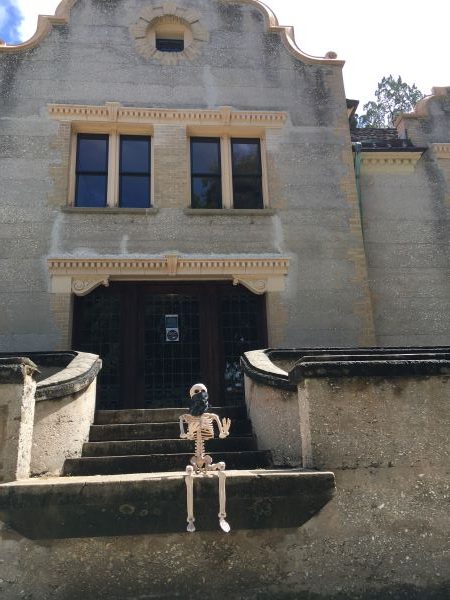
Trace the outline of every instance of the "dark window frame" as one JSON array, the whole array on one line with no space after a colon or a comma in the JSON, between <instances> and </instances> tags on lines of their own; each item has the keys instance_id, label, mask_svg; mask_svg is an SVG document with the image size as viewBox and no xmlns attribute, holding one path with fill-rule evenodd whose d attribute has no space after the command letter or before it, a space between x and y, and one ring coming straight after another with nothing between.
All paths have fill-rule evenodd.
<instances>
[{"instance_id":1,"label":"dark window frame","mask_svg":"<svg viewBox=\"0 0 450 600\"><path fill-rule=\"evenodd\" d=\"M122 205L122 177L147 177L148 183L148 206L144 207L149 209L152 205L151 188L151 161L152 163L151 157L152 147L151 136L142 135L122 134L119 133L119 155L118 176L119 180L117 206L120 208L133 208L128 206L124 207ZM122 170L122 142L126 140L144 140L148 142L148 172L131 172Z\"/></svg>"},{"instance_id":2,"label":"dark window frame","mask_svg":"<svg viewBox=\"0 0 450 600\"><path fill-rule=\"evenodd\" d=\"M101 134L79 133L77 135L75 170L75 187L74 206L82 208L90 208L87 206L80 206L77 202L78 198L79 178L80 175L87 176L105 176L104 193L104 202L103 207L107 206L109 167L109 134ZM79 169L80 155L80 140L84 139L101 140L106 140L106 146L105 169L104 171L87 171Z\"/></svg>"},{"instance_id":3,"label":"dark window frame","mask_svg":"<svg viewBox=\"0 0 450 600\"><path fill-rule=\"evenodd\" d=\"M219 181L220 199L219 206L214 208L220 209L223 208L222 185L222 168L221 145L221 141L220 137L198 137L190 137L190 155L191 199L191 208L200 209L203 207L198 207L193 205L194 193L194 178L204 178L215 179ZM202 172L194 172L193 157L193 153L192 148L194 143L216 143L218 150L218 173L214 174Z\"/></svg>"},{"instance_id":4,"label":"dark window frame","mask_svg":"<svg viewBox=\"0 0 450 600\"><path fill-rule=\"evenodd\" d=\"M231 163L231 173L233 197L233 207L237 210L250 208L251 209L260 210L264 208L264 197L263 174L261 143L261 138L234 138L230 137ZM253 144L258 146L258 159L259 172L241 174L235 173L233 149L235 144ZM261 202L259 206L247 207L237 207L235 200L236 195L235 187L238 180L251 179L253 178L258 181L258 191L261 198Z\"/></svg>"},{"instance_id":5,"label":"dark window frame","mask_svg":"<svg viewBox=\"0 0 450 600\"><path fill-rule=\"evenodd\" d=\"M184 38L180 39L171 38L167 37L160 37L156 36L155 45L157 50L162 52L175 53L179 53L184 51L185 45Z\"/></svg>"}]
</instances>

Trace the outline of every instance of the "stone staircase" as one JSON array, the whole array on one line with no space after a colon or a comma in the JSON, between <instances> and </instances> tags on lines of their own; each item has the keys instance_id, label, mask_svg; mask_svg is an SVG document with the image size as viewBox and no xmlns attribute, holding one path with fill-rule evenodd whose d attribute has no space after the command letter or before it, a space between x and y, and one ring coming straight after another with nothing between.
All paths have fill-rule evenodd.
<instances>
[{"instance_id":1,"label":"stone staircase","mask_svg":"<svg viewBox=\"0 0 450 600\"><path fill-rule=\"evenodd\" d=\"M88 442L84 444L81 458L65 460L63 475L70 476L109 475L177 471L184 471L194 451L194 441L179 439L179 416L187 411L183 408L168 408L164 409L149 409L97 411L94 423L91 428ZM223 417L229 417L232 422L229 437L222 440L218 438L207 442L206 449L215 462L225 461L227 469L258 469L271 467L272 461L270 452L258 450L251 426L244 406L213 407L209 410Z\"/></svg>"}]
</instances>

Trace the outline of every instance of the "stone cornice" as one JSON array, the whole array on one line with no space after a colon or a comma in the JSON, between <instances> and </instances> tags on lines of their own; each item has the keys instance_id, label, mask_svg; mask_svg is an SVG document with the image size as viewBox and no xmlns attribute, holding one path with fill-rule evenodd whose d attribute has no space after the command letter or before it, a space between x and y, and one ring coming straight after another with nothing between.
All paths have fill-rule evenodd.
<instances>
[{"instance_id":1,"label":"stone cornice","mask_svg":"<svg viewBox=\"0 0 450 600\"><path fill-rule=\"evenodd\" d=\"M430 147L435 157L439 159L450 159L450 144L448 143L433 143L435 144L430 144Z\"/></svg>"},{"instance_id":2,"label":"stone cornice","mask_svg":"<svg viewBox=\"0 0 450 600\"><path fill-rule=\"evenodd\" d=\"M180 280L232 280L234 285L242 284L255 294L262 294L266 292L284 290L286 277L289 266L289 258L268 256L254 257L227 256L221 257L193 257L175 254L168 254L162 257L148 258L92 258L56 257L48 259L48 267L52 280L52 292L57 293L73 293L80 296L85 295L100 285L108 285L111 280L169 280L173 278Z\"/></svg>"},{"instance_id":3,"label":"stone cornice","mask_svg":"<svg viewBox=\"0 0 450 600\"><path fill-rule=\"evenodd\" d=\"M301 51L296 44L295 40L293 27L287 26L280 26L277 18L271 9L259 0L220 0L223 2L238 4L251 4L263 12L266 18L268 25L268 31L274 33L278 33L288 51L301 61L307 64L316 64L337 66L342 68L345 63L341 60L337 60L337 55L333 52L328 52L323 58L311 56ZM76 4L77 0L62 0L55 11L55 15L39 15L36 32L30 39L20 44L14 45L0 45L0 53L13 53L28 50L38 45L51 31L54 25L65 25L69 23L70 15L72 7Z\"/></svg>"},{"instance_id":4,"label":"stone cornice","mask_svg":"<svg viewBox=\"0 0 450 600\"><path fill-rule=\"evenodd\" d=\"M218 109L176 109L133 107L125 107L117 102L106 102L105 105L82 105L60 104L48 104L48 110L50 117L60 120L71 121L105 123L134 124L170 123L218 125L257 125L267 127L282 127L287 119L287 113L276 111L235 111L230 107L225 106Z\"/></svg>"},{"instance_id":5,"label":"stone cornice","mask_svg":"<svg viewBox=\"0 0 450 600\"><path fill-rule=\"evenodd\" d=\"M361 152L363 170L390 171L394 171L398 172L403 171L413 171L415 166L422 156L423 151L379 152Z\"/></svg>"}]
</instances>

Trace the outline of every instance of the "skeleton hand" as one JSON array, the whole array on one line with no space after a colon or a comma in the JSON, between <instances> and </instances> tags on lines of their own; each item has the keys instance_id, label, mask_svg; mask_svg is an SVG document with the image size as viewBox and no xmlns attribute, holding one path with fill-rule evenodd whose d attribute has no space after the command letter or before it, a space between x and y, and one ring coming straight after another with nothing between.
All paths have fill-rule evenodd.
<instances>
[{"instance_id":1,"label":"skeleton hand","mask_svg":"<svg viewBox=\"0 0 450 600\"><path fill-rule=\"evenodd\" d=\"M222 439L228 437L231 424L231 420L228 418L223 418L221 424L221 430L218 437Z\"/></svg>"},{"instance_id":2,"label":"skeleton hand","mask_svg":"<svg viewBox=\"0 0 450 600\"><path fill-rule=\"evenodd\" d=\"M188 437L186 433L181 433L180 436L181 439L187 439L187 437Z\"/></svg>"}]
</instances>

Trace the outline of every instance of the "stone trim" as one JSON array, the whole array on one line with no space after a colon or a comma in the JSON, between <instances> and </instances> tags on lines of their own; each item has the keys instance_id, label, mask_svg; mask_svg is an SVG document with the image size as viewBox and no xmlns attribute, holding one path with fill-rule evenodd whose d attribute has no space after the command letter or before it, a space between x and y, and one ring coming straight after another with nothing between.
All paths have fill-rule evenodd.
<instances>
[{"instance_id":1,"label":"stone trim","mask_svg":"<svg viewBox=\"0 0 450 600\"><path fill-rule=\"evenodd\" d=\"M448 143L434 143L429 145L432 151L434 156L439 159L450 159L450 144Z\"/></svg>"},{"instance_id":2,"label":"stone trim","mask_svg":"<svg viewBox=\"0 0 450 600\"><path fill-rule=\"evenodd\" d=\"M137 52L145 58L158 60L162 65L175 65L184 60L193 58L200 53L201 43L209 41L209 33L200 23L200 15L192 10L177 6L174 2L168 1L159 6L153 7L149 6L144 8L137 22L129 28L136 45ZM173 53L162 52L156 49L156 34L158 26L176 25L184 31L184 51Z\"/></svg>"},{"instance_id":3,"label":"stone trim","mask_svg":"<svg viewBox=\"0 0 450 600\"><path fill-rule=\"evenodd\" d=\"M236 209L232 208L210 209L206 209L184 208L183 213L189 216L221 216L264 216L262 217L273 216L276 214L276 210L267 208L257 209Z\"/></svg>"},{"instance_id":4,"label":"stone trim","mask_svg":"<svg viewBox=\"0 0 450 600\"><path fill-rule=\"evenodd\" d=\"M257 350L253 351L245 352L240 361L244 374L257 382L268 386L292 391L296 391L296 385L289 381L288 373L280 368L271 361L270 356L270 350Z\"/></svg>"},{"instance_id":5,"label":"stone trim","mask_svg":"<svg viewBox=\"0 0 450 600\"><path fill-rule=\"evenodd\" d=\"M369 377L420 377L438 375L450 376L450 355L445 355L441 358L423 355L405 354L395 355L385 355L381 357L371 356L363 360L363 356L355 357L350 356L342 357L338 360L314 360L315 356L303 359L290 371L289 376L291 382L298 383L308 378Z\"/></svg>"},{"instance_id":6,"label":"stone trim","mask_svg":"<svg viewBox=\"0 0 450 600\"><path fill-rule=\"evenodd\" d=\"M327 52L324 57L318 57L309 55L301 50L297 45L295 40L294 29L292 26L280 26L278 19L273 11L259 0L220 0L221 2L231 4L248 4L253 6L263 13L266 19L267 27L268 32L279 34L287 50L303 63L310 64L330 65L342 68L346 62L337 58L337 54L332 51Z\"/></svg>"},{"instance_id":7,"label":"stone trim","mask_svg":"<svg viewBox=\"0 0 450 600\"><path fill-rule=\"evenodd\" d=\"M84 296L100 285L108 285L111 280L166 280L171 278L186 280L232 280L234 285L242 284L255 294L263 294L267 292L277 292L285 290L285 279L288 273L290 259L285 257L241 257L237 256L215 257L192 257L175 254L169 254L162 257L148 258L54 258L48 259L48 267L52 282L50 290L54 293L73 293L79 296Z\"/></svg>"},{"instance_id":8,"label":"stone trim","mask_svg":"<svg viewBox=\"0 0 450 600\"><path fill-rule=\"evenodd\" d=\"M95 105L48 104L48 112L50 117L58 120L76 122L114 123L127 124L147 125L155 123L168 123L216 125L234 125L274 127L282 127L287 119L287 113L280 111L235 111L230 107L224 106L217 109L174 109L135 107L124 107L118 102L106 102L103 106Z\"/></svg>"},{"instance_id":9,"label":"stone trim","mask_svg":"<svg viewBox=\"0 0 450 600\"><path fill-rule=\"evenodd\" d=\"M237 4L249 4L254 6L264 14L268 25L267 30L271 33L278 33L287 49L294 57L307 64L315 64L336 66L342 68L346 62L342 60L338 60L335 52L330 51L323 57L315 57L307 54L300 50L296 44L293 27L289 26L280 26L277 18L273 11L259 0L221 0L219 1ZM53 26L62 25L68 25L70 18L70 14L72 7L76 4L77 0L61 0L53 16L49 15L39 15L38 19L37 30L31 39L21 44L13 45L0 44L0 53L10 53L28 50L38 45L51 31ZM164 5L170 4L174 5L174 3L168 2Z\"/></svg>"},{"instance_id":10,"label":"stone trim","mask_svg":"<svg viewBox=\"0 0 450 600\"><path fill-rule=\"evenodd\" d=\"M241 364L246 375L251 379L265 385L282 389L293 390L297 384L306 378L343 377L365 377L369 376L380 377L409 376L420 377L434 375L450 376L450 347L408 347L326 348L265 349L247 352L241 357ZM277 358L286 360L292 363L289 373L279 367L272 360Z\"/></svg>"},{"instance_id":11,"label":"stone trim","mask_svg":"<svg viewBox=\"0 0 450 600\"><path fill-rule=\"evenodd\" d=\"M36 32L30 39L22 43L15 45L0 44L0 53L11 53L21 51L25 51L35 47L47 36L49 35L53 27L59 25L67 25L69 22L71 9L78 0L62 0L56 9L55 15L39 15Z\"/></svg>"},{"instance_id":12,"label":"stone trim","mask_svg":"<svg viewBox=\"0 0 450 600\"><path fill-rule=\"evenodd\" d=\"M97 355L81 352L76 354L72 361L63 369L50 377L39 382L37 386L35 396L37 401L49 400L59 398L63 398L81 391L87 388L95 379L102 367L102 362Z\"/></svg>"},{"instance_id":13,"label":"stone trim","mask_svg":"<svg viewBox=\"0 0 450 600\"><path fill-rule=\"evenodd\" d=\"M416 104L412 112L408 113L400 113L394 122L394 126L399 130L401 127L401 123L403 120L414 119L422 119L430 117L430 104L440 97L449 95L450 89L449 87L433 87L431 94L424 97Z\"/></svg>"},{"instance_id":14,"label":"stone trim","mask_svg":"<svg viewBox=\"0 0 450 600\"><path fill-rule=\"evenodd\" d=\"M408 151L394 152L390 151L386 152L361 152L362 166L365 171L392 172L410 172L414 171L415 166L422 156L423 150L418 151Z\"/></svg>"},{"instance_id":15,"label":"stone trim","mask_svg":"<svg viewBox=\"0 0 450 600\"><path fill-rule=\"evenodd\" d=\"M139 215L143 216L150 215L155 215L159 212L159 208L155 207L145 208L139 208L113 207L109 206L103 207L88 207L66 206L60 207L60 211L66 213L92 214L125 215Z\"/></svg>"},{"instance_id":16,"label":"stone trim","mask_svg":"<svg viewBox=\"0 0 450 600\"><path fill-rule=\"evenodd\" d=\"M20 356L12 357L0 358L0 384L12 384L23 383L26 376L28 375L35 378L37 373L39 372L36 364L26 357Z\"/></svg>"}]
</instances>

